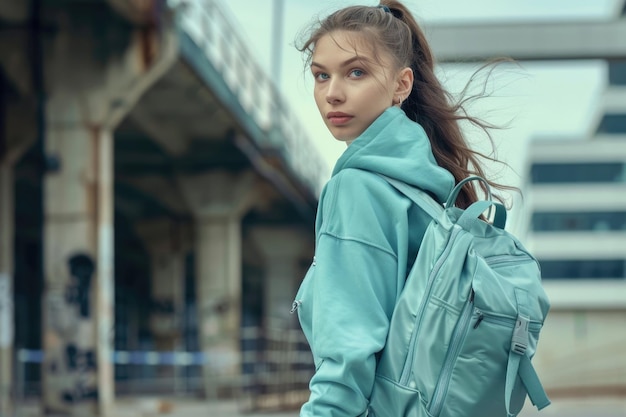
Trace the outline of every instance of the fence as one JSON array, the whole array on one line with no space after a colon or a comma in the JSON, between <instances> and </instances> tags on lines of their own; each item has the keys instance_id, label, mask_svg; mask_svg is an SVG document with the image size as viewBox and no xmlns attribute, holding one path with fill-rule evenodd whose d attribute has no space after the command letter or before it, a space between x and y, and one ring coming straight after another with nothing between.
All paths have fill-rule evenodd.
<instances>
[{"instance_id":1,"label":"fence","mask_svg":"<svg viewBox=\"0 0 626 417\"><path fill-rule=\"evenodd\" d=\"M301 331L294 329L263 329L255 327L248 327L241 330L241 354L240 373L236 375L210 375L210 387L205 386L204 366L220 360L201 352L183 352L125 351L115 350L112 360L115 365L115 392L118 397L131 396L158 395L168 397L204 396L208 399L217 399L224 395L236 397L241 407L247 411L269 409L289 409L299 406L308 397L308 383L315 370L308 345ZM40 369L44 355L41 350L19 349L17 353L15 389L17 416L21 406L38 401L41 396Z\"/></svg>"},{"instance_id":2,"label":"fence","mask_svg":"<svg viewBox=\"0 0 626 417\"><path fill-rule=\"evenodd\" d=\"M193 41L204 54L206 58L219 73L230 90L247 114L251 116L257 126L267 133L259 147L277 151L284 159L297 178L308 185L318 196L328 174L326 165L304 127L274 83L275 80L268 76L258 63L254 55L227 14L222 9L220 2L215 0L167 0L167 4L175 11L181 28Z\"/></svg>"}]
</instances>

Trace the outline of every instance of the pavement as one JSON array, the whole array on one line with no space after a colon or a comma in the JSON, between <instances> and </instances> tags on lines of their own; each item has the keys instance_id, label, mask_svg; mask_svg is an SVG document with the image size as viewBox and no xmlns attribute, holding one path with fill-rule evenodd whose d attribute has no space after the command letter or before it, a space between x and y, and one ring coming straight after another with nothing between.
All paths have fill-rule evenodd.
<instances>
[{"instance_id":1,"label":"pavement","mask_svg":"<svg viewBox=\"0 0 626 417\"><path fill-rule=\"evenodd\" d=\"M247 411L245 406L236 401L206 401L206 402L195 400L182 401L177 399L171 401L154 399L140 399L142 400L122 401L116 402L116 417L231 417L298 417L299 413L295 410L287 411L274 410L258 411ZM169 404L171 408L167 407L163 408L163 404Z\"/></svg>"},{"instance_id":2,"label":"pavement","mask_svg":"<svg viewBox=\"0 0 626 417\"><path fill-rule=\"evenodd\" d=\"M294 409L287 411L273 410L269 409L264 411L247 411L244 403L236 401L202 401L195 399L183 399L179 398L167 399L144 397L146 398L131 398L117 399L114 417L299 417L299 412ZM626 417L626 397L608 397L606 398L592 398L582 399L570 398L554 399L550 406L539 412L528 402L518 417ZM40 417L36 406L32 405L20 409L15 417Z\"/></svg>"},{"instance_id":3,"label":"pavement","mask_svg":"<svg viewBox=\"0 0 626 417\"><path fill-rule=\"evenodd\" d=\"M594 397L592 398L556 398L552 400L552 404L539 412L533 407L528 400L522 412L518 417L626 417L626 397Z\"/></svg>"},{"instance_id":4,"label":"pavement","mask_svg":"<svg viewBox=\"0 0 626 417\"><path fill-rule=\"evenodd\" d=\"M203 401L194 398L190 399L176 398L171 399L155 397L128 398L116 399L112 417L298 417L300 413L294 408L287 411L268 408L263 411L249 411L241 401L232 400L228 401ZM15 412L11 417L42 417L41 411L37 401L31 400L27 403L17 405ZM46 417L66 417L68 416L54 415L46 415Z\"/></svg>"},{"instance_id":5,"label":"pavement","mask_svg":"<svg viewBox=\"0 0 626 417\"><path fill-rule=\"evenodd\" d=\"M124 414L120 413L118 417L195 417L199 416L206 417L299 417L298 410L284 411L273 410L248 412L242 404L235 401L206 402L173 400L170 414L154 412L154 405L150 406L146 399L124 403L118 401L118 411L129 412ZM609 398L589 398L585 399L567 398L554 399L550 406L541 411L537 411L528 400L524 409L518 417L626 417L626 398L607 397Z\"/></svg>"}]
</instances>

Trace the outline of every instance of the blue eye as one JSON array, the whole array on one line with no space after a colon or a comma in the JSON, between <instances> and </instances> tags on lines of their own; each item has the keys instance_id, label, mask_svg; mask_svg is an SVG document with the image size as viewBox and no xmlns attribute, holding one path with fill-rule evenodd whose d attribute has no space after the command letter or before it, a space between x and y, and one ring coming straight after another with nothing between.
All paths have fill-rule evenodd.
<instances>
[{"instance_id":1,"label":"blue eye","mask_svg":"<svg viewBox=\"0 0 626 417\"><path fill-rule=\"evenodd\" d=\"M315 74L315 79L321 81L327 80L329 77L329 75L325 73L319 73Z\"/></svg>"},{"instance_id":2,"label":"blue eye","mask_svg":"<svg viewBox=\"0 0 626 417\"><path fill-rule=\"evenodd\" d=\"M358 69L355 69L351 71L351 75L355 77L360 77L364 75L366 73L362 70Z\"/></svg>"}]
</instances>

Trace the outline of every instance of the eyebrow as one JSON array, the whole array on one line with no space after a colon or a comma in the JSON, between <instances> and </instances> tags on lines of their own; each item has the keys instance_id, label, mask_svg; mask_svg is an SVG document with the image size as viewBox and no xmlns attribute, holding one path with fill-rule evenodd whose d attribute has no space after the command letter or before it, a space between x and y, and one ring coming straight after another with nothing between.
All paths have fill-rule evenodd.
<instances>
[{"instance_id":1,"label":"eyebrow","mask_svg":"<svg viewBox=\"0 0 626 417\"><path fill-rule=\"evenodd\" d=\"M368 59L370 58L359 56L355 56L341 63L340 66L343 67L347 66L351 64L356 61L361 61L365 63L367 63L372 60ZM315 66L321 69L326 69L326 67L325 66L314 61L312 62L311 63L311 67Z\"/></svg>"}]
</instances>

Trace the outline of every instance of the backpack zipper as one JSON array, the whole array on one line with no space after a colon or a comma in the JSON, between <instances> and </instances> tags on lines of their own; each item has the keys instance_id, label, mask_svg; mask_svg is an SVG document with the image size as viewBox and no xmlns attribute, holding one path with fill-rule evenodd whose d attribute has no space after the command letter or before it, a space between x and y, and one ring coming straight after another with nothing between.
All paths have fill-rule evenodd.
<instances>
[{"instance_id":1,"label":"backpack zipper","mask_svg":"<svg viewBox=\"0 0 626 417\"><path fill-rule=\"evenodd\" d=\"M416 315L415 328L411 336L408 352L408 355L402 371L399 383L401 385L406 385L410 376L410 373L415 353L414 351L418 333L420 332L422 318L431 293L434 280L452 248L454 241L462 228L458 227L454 227L447 245L431 272L428 279L425 294Z\"/></svg>"},{"instance_id":2,"label":"backpack zipper","mask_svg":"<svg viewBox=\"0 0 626 417\"><path fill-rule=\"evenodd\" d=\"M453 333L446 357L431 399L428 411L432 416L437 417L441 411L447 391L457 357L459 355L471 321L472 314L474 310L473 306L474 302L474 292L472 289L467 301L464 306L460 317Z\"/></svg>"},{"instance_id":3,"label":"backpack zipper","mask_svg":"<svg viewBox=\"0 0 626 417\"><path fill-rule=\"evenodd\" d=\"M476 321L473 327L474 329L478 328L481 322L486 322L501 325L514 329L517 319L509 316L496 315L498 314L485 312L476 308L475 311L477 317ZM541 322L534 320L529 321L529 331L538 334L540 331L542 326Z\"/></svg>"},{"instance_id":4,"label":"backpack zipper","mask_svg":"<svg viewBox=\"0 0 626 417\"><path fill-rule=\"evenodd\" d=\"M515 255L496 255L483 258L487 264L491 266L494 265L506 263L511 262L535 262L533 257L525 253L521 254Z\"/></svg>"}]
</instances>

